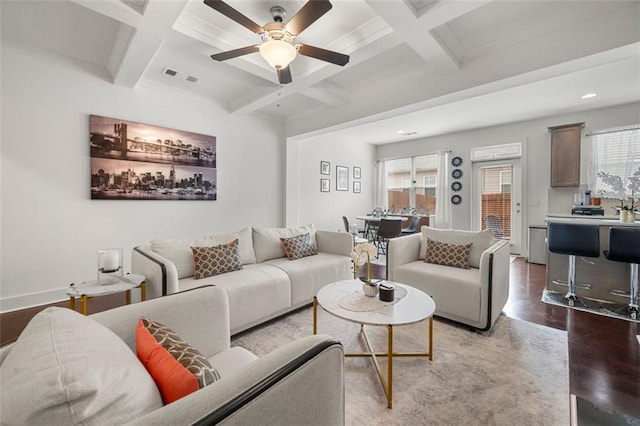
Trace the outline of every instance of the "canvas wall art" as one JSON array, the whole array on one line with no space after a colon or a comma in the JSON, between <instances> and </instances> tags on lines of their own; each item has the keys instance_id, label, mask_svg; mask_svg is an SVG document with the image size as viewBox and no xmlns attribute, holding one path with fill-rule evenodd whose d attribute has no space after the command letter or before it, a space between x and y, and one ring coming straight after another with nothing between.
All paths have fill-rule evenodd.
<instances>
[{"instance_id":1,"label":"canvas wall art","mask_svg":"<svg viewBox=\"0 0 640 426\"><path fill-rule=\"evenodd\" d=\"M217 174L216 137L107 117L90 115L91 194L91 199L173 200L217 200Z\"/></svg>"}]
</instances>

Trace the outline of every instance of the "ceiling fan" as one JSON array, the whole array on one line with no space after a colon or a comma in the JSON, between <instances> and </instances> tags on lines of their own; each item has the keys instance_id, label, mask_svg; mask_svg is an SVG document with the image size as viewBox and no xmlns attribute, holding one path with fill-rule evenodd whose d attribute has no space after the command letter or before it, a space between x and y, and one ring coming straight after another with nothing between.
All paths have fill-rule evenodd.
<instances>
[{"instance_id":1,"label":"ceiling fan","mask_svg":"<svg viewBox=\"0 0 640 426\"><path fill-rule=\"evenodd\" d=\"M248 54L258 52L277 71L279 84L287 84L293 82L289 65L295 58L299 54L343 66L349 62L349 56L336 52L305 44L296 44L294 39L307 28L332 8L330 1L326 0L309 0L285 26L283 22L286 13L285 9L279 6L273 6L270 11L274 21L263 26L259 25L223 1L219 0L203 0L206 5L261 36L262 44L245 47L212 55L213 60L223 61Z\"/></svg>"}]
</instances>

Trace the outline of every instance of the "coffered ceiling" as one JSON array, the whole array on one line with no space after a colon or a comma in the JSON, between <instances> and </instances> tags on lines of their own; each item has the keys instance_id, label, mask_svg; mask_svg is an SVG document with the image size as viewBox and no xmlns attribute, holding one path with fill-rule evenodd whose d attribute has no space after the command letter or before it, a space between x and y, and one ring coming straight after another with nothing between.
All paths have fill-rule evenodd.
<instances>
[{"instance_id":1,"label":"coffered ceiling","mask_svg":"<svg viewBox=\"0 0 640 426\"><path fill-rule=\"evenodd\" d=\"M2 41L76 64L112 84L132 88L149 81L208 97L234 114L264 114L283 120L288 135L332 131L337 137L383 143L586 109L640 101L640 2L636 1L440 0L332 0L333 8L302 33L295 41L349 54L351 62L342 67L299 55L290 66L293 78L292 84L280 85L275 71L256 53L222 62L213 61L209 55L260 43L259 36L205 5L202 0L1 0ZM299 0L227 0L228 4L261 25L271 22L270 7L278 5L287 9L286 23L306 2ZM594 91L600 95L586 102L579 96Z\"/></svg>"}]
</instances>

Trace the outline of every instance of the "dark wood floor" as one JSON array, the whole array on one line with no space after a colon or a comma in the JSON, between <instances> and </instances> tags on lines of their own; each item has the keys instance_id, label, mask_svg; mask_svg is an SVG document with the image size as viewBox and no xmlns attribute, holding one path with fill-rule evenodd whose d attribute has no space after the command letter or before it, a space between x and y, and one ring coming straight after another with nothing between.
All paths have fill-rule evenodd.
<instances>
[{"instance_id":1,"label":"dark wood floor","mask_svg":"<svg viewBox=\"0 0 640 426\"><path fill-rule=\"evenodd\" d=\"M640 324L573 310L557 306L545 304L540 301L545 281L545 266L530 264L519 258L511 264L510 297L503 311L507 316L567 331L568 339L570 392L603 407L607 407L632 416L640 418L640 345L635 336L640 334ZM31 318L45 307L39 307L0 315L0 342L4 344L16 338ZM123 304L124 300L122 294L92 299L89 303L90 314ZM385 278L385 266L372 265L372 275L376 278ZM65 301L59 306L68 306ZM366 274L363 268L362 275Z\"/></svg>"}]
</instances>

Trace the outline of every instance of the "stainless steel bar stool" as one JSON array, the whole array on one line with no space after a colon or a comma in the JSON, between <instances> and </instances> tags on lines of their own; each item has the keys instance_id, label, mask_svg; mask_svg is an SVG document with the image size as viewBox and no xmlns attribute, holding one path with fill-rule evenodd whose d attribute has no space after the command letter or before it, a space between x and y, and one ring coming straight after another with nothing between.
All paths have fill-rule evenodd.
<instances>
[{"instance_id":1,"label":"stainless steel bar stool","mask_svg":"<svg viewBox=\"0 0 640 426\"><path fill-rule=\"evenodd\" d=\"M609 249L604 251L605 257L609 260L626 263L630 263L630 275L629 292L618 290L611 290L610 293L616 296L629 297L628 312L632 319L638 319L638 265L640 262L640 228L626 227L611 227L609 233Z\"/></svg>"},{"instance_id":2,"label":"stainless steel bar stool","mask_svg":"<svg viewBox=\"0 0 640 426\"><path fill-rule=\"evenodd\" d=\"M565 297L569 305L573 306L579 300L575 293L577 287L589 289L592 287L588 284L576 284L575 280L576 268L575 262L576 256L585 257L599 257L600 253L599 226L551 222L548 227L548 246L551 253L561 254L569 256L568 279L566 283L568 287L568 291ZM563 281L554 280L554 284L566 285Z\"/></svg>"}]
</instances>

